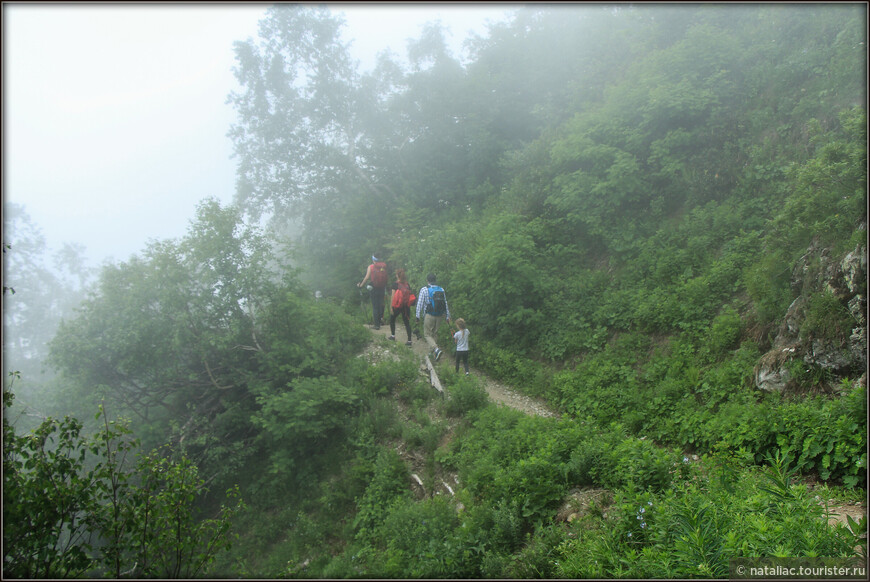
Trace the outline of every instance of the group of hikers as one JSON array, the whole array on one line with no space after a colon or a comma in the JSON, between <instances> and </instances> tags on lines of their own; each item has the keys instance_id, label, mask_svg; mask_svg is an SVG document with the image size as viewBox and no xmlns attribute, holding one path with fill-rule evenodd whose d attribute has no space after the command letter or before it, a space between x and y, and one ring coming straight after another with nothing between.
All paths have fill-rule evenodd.
<instances>
[{"instance_id":1,"label":"group of hikers","mask_svg":"<svg viewBox=\"0 0 870 582\"><path fill-rule=\"evenodd\" d=\"M445 292L438 284L435 274L430 273L427 277L427 284L419 289L416 296L412 291L404 269L398 268L395 273L395 279L390 286L390 317L389 322L391 334L389 339L395 341L396 321L401 315L408 338L406 345L412 346L412 330L410 320L410 308L416 306L416 324L419 325L422 314L423 320L423 336L429 345L434 360L438 361L444 352L437 346L437 332L442 322L450 326L451 318ZM372 305L374 329L380 329L385 311L385 300L389 278L386 264L373 255L371 264L367 268L363 280L357 284L359 288L366 287L369 291ZM464 364L465 375L469 374L468 354L469 350L468 337L470 333L463 319L459 318L454 321L457 331L452 335L456 346L456 369L458 373L460 363Z\"/></svg>"}]
</instances>

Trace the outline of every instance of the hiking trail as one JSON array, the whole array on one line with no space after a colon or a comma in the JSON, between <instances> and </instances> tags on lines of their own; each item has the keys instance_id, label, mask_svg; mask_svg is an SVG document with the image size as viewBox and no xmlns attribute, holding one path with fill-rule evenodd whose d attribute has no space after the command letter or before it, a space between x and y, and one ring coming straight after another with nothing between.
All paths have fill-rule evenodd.
<instances>
[{"instance_id":1,"label":"hiking trail","mask_svg":"<svg viewBox=\"0 0 870 582\"><path fill-rule=\"evenodd\" d=\"M556 418L561 417L542 401L522 394L492 379L470 365L470 373L480 380L490 399L498 405L505 406L518 410L528 415ZM862 503L839 503L832 499L827 502L817 497L816 502L826 507L825 517L831 526L838 523L848 527L847 515L857 520L866 517L866 505ZM454 492L448 482L459 485L458 475L446 472L438 475L438 479L427 488L421 484L414 488L421 497L448 493L452 496ZM397 334L396 343L407 349L411 349L422 361L430 352L429 344L422 338L412 337L412 347L406 348L404 327L399 320L397 324ZM383 338L388 341L390 334L389 324L383 325L376 331L371 324L364 324L370 330L373 340L366 349L366 353L373 354L380 352L382 356L387 356L388 350L384 349L379 339ZM414 470L421 475L425 465L424 460L400 447L400 454L408 458ZM440 362L443 367L445 360L452 366L455 362L451 346L442 346L444 353ZM563 505L563 509L575 507L571 504L572 496L588 494L588 491L574 491ZM575 516L567 514L558 519L569 521ZM421 366L421 374L424 374L425 365ZM415 472L413 477L420 481Z\"/></svg>"},{"instance_id":2,"label":"hiking trail","mask_svg":"<svg viewBox=\"0 0 870 582\"><path fill-rule=\"evenodd\" d=\"M491 400L497 404L509 407L530 415L557 418L561 415L552 410L545 402L522 394L490 378L485 374L469 365L471 375L479 379ZM412 337L412 345L409 349L405 346L406 338L404 326L399 319L396 326L396 343L411 350L423 360L430 350L428 342L423 338L419 339ZM389 323L377 330L370 324L365 324L374 337L389 338L390 332ZM453 345L441 345L444 354L439 362L442 366L445 360L454 365ZM369 349L378 349L375 344ZM473 346L472 351L471 363L473 361Z\"/></svg>"}]
</instances>

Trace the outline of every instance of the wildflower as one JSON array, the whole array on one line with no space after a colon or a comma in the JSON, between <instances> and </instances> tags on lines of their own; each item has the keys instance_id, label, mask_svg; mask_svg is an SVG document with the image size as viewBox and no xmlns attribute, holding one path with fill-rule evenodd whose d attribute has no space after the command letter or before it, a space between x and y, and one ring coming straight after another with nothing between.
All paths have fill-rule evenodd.
<instances>
[{"instance_id":1,"label":"wildflower","mask_svg":"<svg viewBox=\"0 0 870 582\"><path fill-rule=\"evenodd\" d=\"M639 513L643 514L644 512L645 514L645 509L646 508L642 507L639 509Z\"/></svg>"},{"instance_id":2,"label":"wildflower","mask_svg":"<svg viewBox=\"0 0 870 582\"><path fill-rule=\"evenodd\" d=\"M642 522L641 524L641 528L646 528L647 525L646 522Z\"/></svg>"},{"instance_id":3,"label":"wildflower","mask_svg":"<svg viewBox=\"0 0 870 582\"><path fill-rule=\"evenodd\" d=\"M683 462L684 464L689 462L689 461L688 457L684 457L683 460Z\"/></svg>"},{"instance_id":4,"label":"wildflower","mask_svg":"<svg viewBox=\"0 0 870 582\"><path fill-rule=\"evenodd\" d=\"M650 505L650 508L653 504L652 501L648 501L647 503L649 507Z\"/></svg>"},{"instance_id":5,"label":"wildflower","mask_svg":"<svg viewBox=\"0 0 870 582\"><path fill-rule=\"evenodd\" d=\"M628 532L628 537L632 537L632 532Z\"/></svg>"}]
</instances>

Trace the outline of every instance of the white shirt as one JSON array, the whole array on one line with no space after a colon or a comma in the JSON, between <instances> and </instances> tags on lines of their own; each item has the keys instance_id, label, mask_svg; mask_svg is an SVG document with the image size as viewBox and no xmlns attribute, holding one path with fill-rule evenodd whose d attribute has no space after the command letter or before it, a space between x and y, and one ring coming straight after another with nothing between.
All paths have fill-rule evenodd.
<instances>
[{"instance_id":1,"label":"white shirt","mask_svg":"<svg viewBox=\"0 0 870 582\"><path fill-rule=\"evenodd\" d=\"M468 337L470 333L469 329L465 329L456 332L453 337L456 341L456 351L469 351L468 342Z\"/></svg>"}]
</instances>

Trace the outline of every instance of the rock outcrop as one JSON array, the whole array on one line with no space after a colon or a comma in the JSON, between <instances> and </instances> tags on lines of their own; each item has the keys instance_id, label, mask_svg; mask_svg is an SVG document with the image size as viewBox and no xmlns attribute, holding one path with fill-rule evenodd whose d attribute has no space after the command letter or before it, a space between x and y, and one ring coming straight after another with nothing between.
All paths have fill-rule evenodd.
<instances>
[{"instance_id":1,"label":"rock outcrop","mask_svg":"<svg viewBox=\"0 0 870 582\"><path fill-rule=\"evenodd\" d=\"M797 362L808 370L814 370L831 385L846 377L866 382L867 354L867 300L866 295L867 279L867 265L866 246L861 244L838 260L831 256L831 252L814 241L793 269L791 285L795 297L776 333L771 350L761 358L755 370L755 383L758 388L767 391L784 391L794 379L791 371ZM851 329L843 333L815 334L805 332L809 306L812 296L827 292L839 302L838 312L845 314Z\"/></svg>"}]
</instances>

